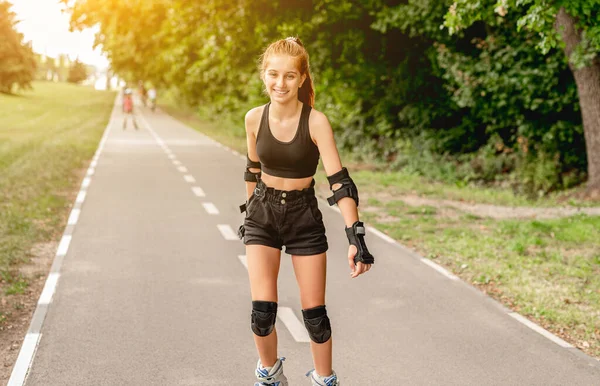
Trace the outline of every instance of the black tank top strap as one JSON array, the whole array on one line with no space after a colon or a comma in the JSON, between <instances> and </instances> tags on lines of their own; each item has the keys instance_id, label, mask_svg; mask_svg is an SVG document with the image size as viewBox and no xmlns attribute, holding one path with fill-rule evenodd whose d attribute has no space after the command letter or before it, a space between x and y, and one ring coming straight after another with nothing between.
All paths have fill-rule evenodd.
<instances>
[{"instance_id":1,"label":"black tank top strap","mask_svg":"<svg viewBox=\"0 0 600 386\"><path fill-rule=\"evenodd\" d=\"M305 144L308 141L312 141L310 137L309 124L309 119L312 108L311 106L307 104L303 104L303 106L300 119L300 124L298 129L301 130L302 138Z\"/></svg>"},{"instance_id":2,"label":"black tank top strap","mask_svg":"<svg viewBox=\"0 0 600 386\"><path fill-rule=\"evenodd\" d=\"M265 135L265 132L269 132L269 121L268 123L269 115L269 109L270 103L269 101L264 107L259 126L259 130L257 136L257 142L260 137Z\"/></svg>"}]
</instances>

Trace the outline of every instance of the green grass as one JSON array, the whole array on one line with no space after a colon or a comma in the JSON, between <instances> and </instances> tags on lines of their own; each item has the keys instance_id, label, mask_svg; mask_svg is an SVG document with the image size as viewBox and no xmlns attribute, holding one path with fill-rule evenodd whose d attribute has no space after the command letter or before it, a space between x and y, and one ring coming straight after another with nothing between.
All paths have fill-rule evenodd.
<instances>
[{"instance_id":1,"label":"green grass","mask_svg":"<svg viewBox=\"0 0 600 386\"><path fill-rule=\"evenodd\" d=\"M535 200L522 195L515 195L512 190L505 188L480 186L464 184L452 184L429 180L421 176L401 171L390 171L382 170L383 166L379 165L370 170L359 170L353 172L353 179L359 184L379 184L391 193L400 195L413 194L431 198L452 200L495 205L510 206L548 207L559 206L574 206L581 207L598 205L598 202L591 203L571 198L567 199L563 198L570 192L558 192ZM356 165L359 169L362 165ZM353 157L345 157L351 159Z\"/></svg>"},{"instance_id":2,"label":"green grass","mask_svg":"<svg viewBox=\"0 0 600 386\"><path fill-rule=\"evenodd\" d=\"M586 351L600 358L600 218L582 215L552 220L493 220L469 215L445 216L436 216L429 207L408 207L391 202L377 205L360 214L363 219L403 243L413 247L423 255L436 261L469 282L480 287L494 297L575 344L585 348L586 341L589 346ZM382 215L394 214L399 220L381 222Z\"/></svg>"},{"instance_id":3,"label":"green grass","mask_svg":"<svg viewBox=\"0 0 600 386\"><path fill-rule=\"evenodd\" d=\"M354 162L354 155L341 153L341 157L350 169L354 180L365 199L361 200L361 218L402 243L415 248L421 254L438 262L465 280L479 287L509 307L525 315L594 356L600 357L600 235L600 217L576 216L552 220L495 220L442 206L411 206L396 197L402 195L416 195L437 199L445 199L508 206L526 206L545 207L570 205L585 206L589 203L563 200L564 192L535 200L515 195L510 189L490 188L442 183L400 171L385 171L385 165ZM189 125L243 154L246 150L245 138L240 127L227 123L202 120L192 111L186 111L170 103L166 110ZM321 167L316 176L318 191L327 192L329 187Z\"/></svg>"},{"instance_id":4,"label":"green grass","mask_svg":"<svg viewBox=\"0 0 600 386\"><path fill-rule=\"evenodd\" d=\"M28 259L32 246L36 243L59 239L69 212L73 194L81 181L81 172L94 154L109 118L115 96L114 92L95 91L91 88L57 83L35 82L33 90L14 95L0 94L0 195L0 286L6 294L21 293L27 284L17 273L18 265Z\"/></svg>"}]
</instances>

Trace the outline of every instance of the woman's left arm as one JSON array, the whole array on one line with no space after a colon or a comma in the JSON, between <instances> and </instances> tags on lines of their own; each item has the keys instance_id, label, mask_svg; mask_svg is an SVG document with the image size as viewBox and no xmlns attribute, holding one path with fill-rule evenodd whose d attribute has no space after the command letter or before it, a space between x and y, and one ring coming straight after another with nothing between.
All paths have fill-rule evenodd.
<instances>
[{"instance_id":1,"label":"woman's left arm","mask_svg":"<svg viewBox=\"0 0 600 386\"><path fill-rule=\"evenodd\" d=\"M337 200L337 204L344 219L346 227L346 233L350 242L348 253L348 259L352 278L356 277L370 269L372 264L360 261L356 262L355 259L359 247L366 260L372 262L373 258L368 251L364 242L364 226L359 221L357 208L358 196L357 192L353 192L357 198L346 196ZM347 176L347 169L343 169L335 141L332 128L327 118L323 113L313 110L310 116L309 124L311 135L319 150L323 163L324 169L331 184L331 177L345 173ZM334 183L331 187L332 191L336 191L342 187L342 183ZM357 224L360 226L358 232L362 232L357 235Z\"/></svg>"}]
</instances>

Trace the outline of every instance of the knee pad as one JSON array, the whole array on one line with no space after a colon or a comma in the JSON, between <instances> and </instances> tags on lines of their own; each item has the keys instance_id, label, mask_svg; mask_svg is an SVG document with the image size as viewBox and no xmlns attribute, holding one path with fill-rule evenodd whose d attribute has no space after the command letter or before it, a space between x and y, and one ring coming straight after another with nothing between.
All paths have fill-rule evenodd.
<instances>
[{"instance_id":1,"label":"knee pad","mask_svg":"<svg viewBox=\"0 0 600 386\"><path fill-rule=\"evenodd\" d=\"M325 343L331 338L331 328L330 321L327 315L327 312L324 305L308 309L302 310L304 322L305 326L312 341L319 343Z\"/></svg>"},{"instance_id":2,"label":"knee pad","mask_svg":"<svg viewBox=\"0 0 600 386\"><path fill-rule=\"evenodd\" d=\"M273 330L276 321L277 303L265 301L252 301L251 326L252 330L257 336L264 337L269 335Z\"/></svg>"}]
</instances>

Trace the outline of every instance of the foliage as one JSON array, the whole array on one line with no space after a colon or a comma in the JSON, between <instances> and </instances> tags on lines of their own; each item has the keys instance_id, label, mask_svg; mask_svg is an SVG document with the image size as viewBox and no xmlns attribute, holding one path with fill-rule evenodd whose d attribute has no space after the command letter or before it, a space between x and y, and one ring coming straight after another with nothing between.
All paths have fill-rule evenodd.
<instances>
[{"instance_id":1,"label":"foliage","mask_svg":"<svg viewBox=\"0 0 600 386\"><path fill-rule=\"evenodd\" d=\"M79 61L80 60L75 60L70 67L68 76L67 81L73 83L79 83L87 79L88 73L87 75L87 70L86 65Z\"/></svg>"},{"instance_id":2,"label":"foliage","mask_svg":"<svg viewBox=\"0 0 600 386\"><path fill-rule=\"evenodd\" d=\"M467 0L456 0L445 17L445 25L451 33L456 33L462 28L472 25L476 21L483 20L489 25L496 25L501 23L506 15L515 12L519 14L517 25L519 30L526 29L539 34L540 38L537 43L537 47L545 54L562 44L558 32L555 27L556 16L560 8L564 7L565 11L577 20L577 27L583 31L583 39L570 59L577 69L588 65L595 59L600 51L600 0L487 0L475 2Z\"/></svg>"},{"instance_id":3,"label":"foliage","mask_svg":"<svg viewBox=\"0 0 600 386\"><path fill-rule=\"evenodd\" d=\"M7 93L11 93L15 86L22 89L30 88L30 84L34 77L36 66L33 52L31 46L23 42L23 35L15 30L15 26L19 22L15 20L15 13L10 10L11 4L5 1L0 1L0 36L3 36L0 40L0 92Z\"/></svg>"},{"instance_id":4,"label":"foliage","mask_svg":"<svg viewBox=\"0 0 600 386\"><path fill-rule=\"evenodd\" d=\"M538 7L542 0L485 0L481 2L438 0L279 0L275 1L159 0L151 1L77 0L72 7L72 23L75 28L100 25L97 41L108 54L115 72L129 79L147 81L172 91L184 103L204 114L237 122L241 130L246 109L266 101L257 69L257 58L269 42L289 35L300 36L311 55L311 67L316 89L316 107L327 114L334 128L339 145L366 158L377 158L394 166L468 182L511 183L516 190L538 195L581 182L587 168L583 133L575 83L556 41L551 22L552 11L565 4L557 2L550 7ZM582 61L589 60L595 48L598 25L596 0L580 1L573 5L588 38L580 50ZM536 51L536 44L544 49L545 56Z\"/></svg>"}]
</instances>

